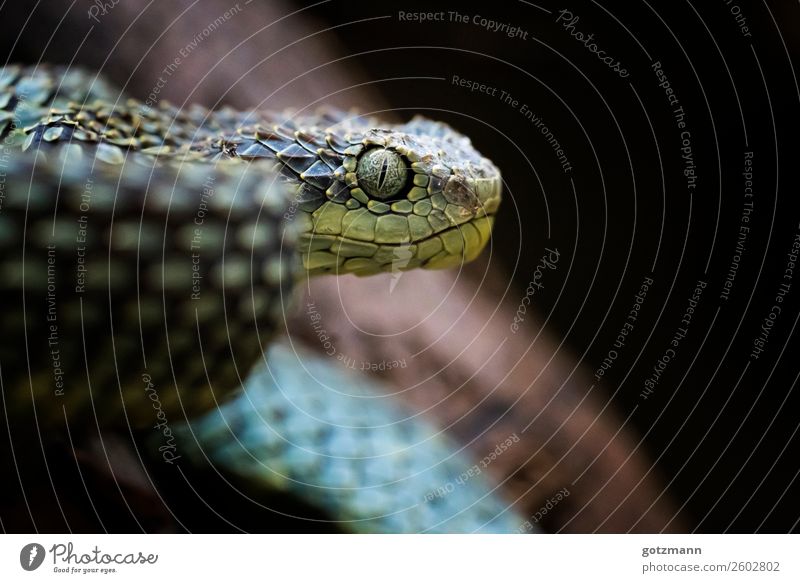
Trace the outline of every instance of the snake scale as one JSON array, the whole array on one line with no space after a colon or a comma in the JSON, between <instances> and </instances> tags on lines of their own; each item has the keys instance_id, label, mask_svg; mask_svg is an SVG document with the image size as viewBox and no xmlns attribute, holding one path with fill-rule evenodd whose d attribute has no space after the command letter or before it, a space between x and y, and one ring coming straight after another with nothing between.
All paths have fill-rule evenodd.
<instances>
[{"instance_id":1,"label":"snake scale","mask_svg":"<svg viewBox=\"0 0 800 583\"><path fill-rule=\"evenodd\" d=\"M0 69L0 297L3 309L0 361L4 416L10 426L25 425L46 436L64 430L130 428L148 435L150 455L172 465L205 459L248 486L247 496L263 487L290 491L316 505L349 530L369 532L510 531L519 523L482 476L452 484L472 463L434 427L382 398L374 385L297 348L275 341L297 281L311 275L369 274L418 268L449 268L475 258L488 242L501 194L500 173L468 140L444 124L418 117L401 125L327 108L314 113L218 110L139 102L126 96L98 76L77 67L11 65Z\"/></svg>"}]
</instances>

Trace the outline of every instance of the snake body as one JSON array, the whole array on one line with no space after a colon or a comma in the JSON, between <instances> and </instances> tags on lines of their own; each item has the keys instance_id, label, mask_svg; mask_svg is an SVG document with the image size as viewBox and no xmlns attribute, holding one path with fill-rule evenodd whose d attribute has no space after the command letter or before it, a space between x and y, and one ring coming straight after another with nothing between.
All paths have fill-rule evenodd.
<instances>
[{"instance_id":1,"label":"snake body","mask_svg":"<svg viewBox=\"0 0 800 583\"><path fill-rule=\"evenodd\" d=\"M248 380L248 374L279 328L295 282L304 275L352 273L358 275L417 268L449 268L476 257L488 241L500 197L500 172L463 137L446 125L420 118L398 125L329 109L314 113L218 110L145 104L126 97L96 75L75 68L10 66L0 69L0 298L3 308L0 372L6 418L34 425L40 432L85 426L161 428L153 449L166 439L172 452L178 439L189 458L207 456L247 482L292 490L328 508L335 519L350 521L358 531L475 530L509 530L511 523L481 477L446 504L426 504L423 495L447 483L470 463L432 428L393 405L362 403L374 389L308 356L293 365L286 350L275 346ZM409 446L430 442L431 460L413 460ZM297 376L310 368L320 373L311 379ZM308 411L331 413L324 421Z\"/></svg>"}]
</instances>

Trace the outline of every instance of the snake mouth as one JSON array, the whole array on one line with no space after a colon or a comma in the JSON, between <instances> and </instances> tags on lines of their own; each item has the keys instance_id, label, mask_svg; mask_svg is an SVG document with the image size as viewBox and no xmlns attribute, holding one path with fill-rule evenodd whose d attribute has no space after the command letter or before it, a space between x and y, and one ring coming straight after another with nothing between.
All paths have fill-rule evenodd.
<instances>
[{"instance_id":1,"label":"snake mouth","mask_svg":"<svg viewBox=\"0 0 800 583\"><path fill-rule=\"evenodd\" d=\"M377 243L349 237L345 234L336 236L306 233L300 237L303 269L310 275L331 274L341 275L349 273L362 276L386 272L394 273L418 268L441 269L456 267L477 257L490 240L495 213L488 213L458 225L451 225L437 232L409 242L395 242Z\"/></svg>"}]
</instances>

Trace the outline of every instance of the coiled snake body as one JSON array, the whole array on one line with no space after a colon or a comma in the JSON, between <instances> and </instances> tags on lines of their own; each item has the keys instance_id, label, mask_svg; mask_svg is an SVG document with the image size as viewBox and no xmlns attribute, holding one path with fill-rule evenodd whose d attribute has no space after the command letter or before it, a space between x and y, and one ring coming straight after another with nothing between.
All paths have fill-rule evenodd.
<instances>
[{"instance_id":1,"label":"coiled snake body","mask_svg":"<svg viewBox=\"0 0 800 583\"><path fill-rule=\"evenodd\" d=\"M397 126L328 109L315 115L175 107L165 102L152 107L125 97L101 79L77 68L8 66L0 70L0 187L0 294L3 310L0 369L6 418L34 425L41 434L80 426L155 428L152 449L168 463L202 456L253 483L295 491L358 531L509 530L515 521L480 478L449 497L433 495L470 465L434 429L393 405L375 403L373 388L312 357L276 346L259 359L281 323L295 281L304 274L368 274L406 269L451 267L474 258L488 242L501 191L499 171L449 126L420 118ZM255 361L260 367L245 382Z\"/></svg>"}]
</instances>

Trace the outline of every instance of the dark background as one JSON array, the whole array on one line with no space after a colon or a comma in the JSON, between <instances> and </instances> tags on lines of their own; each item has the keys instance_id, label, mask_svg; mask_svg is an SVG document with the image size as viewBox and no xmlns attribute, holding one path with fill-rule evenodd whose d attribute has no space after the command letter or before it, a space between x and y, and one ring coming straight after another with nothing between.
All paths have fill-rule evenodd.
<instances>
[{"instance_id":1,"label":"dark background","mask_svg":"<svg viewBox=\"0 0 800 583\"><path fill-rule=\"evenodd\" d=\"M670 491L685 506L699 531L785 531L798 528L797 486L798 366L790 342L799 313L796 281L760 359L748 363L753 340L771 307L800 219L796 163L799 96L790 58L797 59L797 10L774 8L771 15L762 3L738 2L753 36L744 38L724 3L663 4L652 10L644 3L605 4L575 3L568 7L580 18L574 29L595 35L596 43L624 63L631 75L620 80L554 21L563 4L538 3L553 15L515 1L475 9L456 8L461 14L479 15L528 30L528 40L514 39L468 24L402 23L384 4L363 3L347 12L363 17L393 14L393 18L346 33L341 38L352 52L374 51L358 58L370 78L388 79L413 75L447 78L443 81L385 81L381 87L394 107L426 111L460 129L503 169L510 197L496 230L500 259L520 290L524 289L544 248L557 246L568 269L560 282L535 297L543 321L594 371L611 348L645 276L655 279L628 343L601 384L625 416L637 406L631 420L670 482ZM574 190L547 143L519 111L491 96L468 92L450 83L454 74L508 91L544 119L572 161ZM733 255L742 208L744 150L754 151L754 209L745 251L728 301L718 299ZM650 64L660 61L686 113L698 179L691 201L685 185L679 133ZM642 402L643 384L676 331L698 278L708 283L686 337L651 397ZM324 13L331 24L346 21L338 5L328 4ZM403 3L402 11L432 11L431 3ZM368 29L384 26L388 34L370 35Z\"/></svg>"},{"instance_id":2,"label":"dark background","mask_svg":"<svg viewBox=\"0 0 800 583\"><path fill-rule=\"evenodd\" d=\"M621 80L554 21L562 4L511 2L483 3L480 8L425 2L327 2L302 13L314 31L335 27L304 42L336 45L344 60L308 74L326 77L338 103L348 103L349 84L337 86L336 70L344 70L403 118L416 111L446 121L465 134L504 171L507 198L497 226L493 257L522 294L545 247L558 247L562 266L534 301L542 325L591 371L598 368L613 344L645 276L655 279L634 329L614 365L597 385L636 429L693 527L702 532L783 532L797 529L799 513L797 480L798 368L794 339L800 289L797 273L760 359L749 359L752 343L772 306L800 220L796 160L800 97L793 62L798 60L798 7L788 4L736 1L753 36L744 37L725 2L652 4L575 2L568 8L580 18L574 29L595 35L596 44L621 61L631 75ZM59 28L62 13L40 5L27 25L28 7L3 7L5 30L22 30L20 37L2 34L0 48L11 62L74 61L96 67L142 100L154 81L146 60L158 60L155 50L138 66L102 66L117 38L85 20L86 3ZM252 106L252 87L263 84L262 107L285 106L299 83L290 72L266 76L256 69L238 84L235 52L207 79L208 64L183 67L183 80L166 89L174 99L187 97L180 87L199 85L190 100L214 106L218 97L238 107ZM453 74L505 90L541 117L562 145L574 170L565 175L545 139L519 111L496 98L453 85ZM729 300L719 298L735 250L743 200L743 152L754 152L754 208L745 247ZM686 114L698 180L691 197L685 183L679 133L651 64L659 60ZM678 327L697 280L708 282L687 335L648 400L640 398L644 383ZM399 22L398 12L457 11L519 26L529 33L526 40L456 22ZM291 18L259 34L290 28ZM200 49L207 57L217 41L211 39ZM126 9L124 0L108 16ZM223 34L236 34L234 23Z\"/></svg>"}]
</instances>

